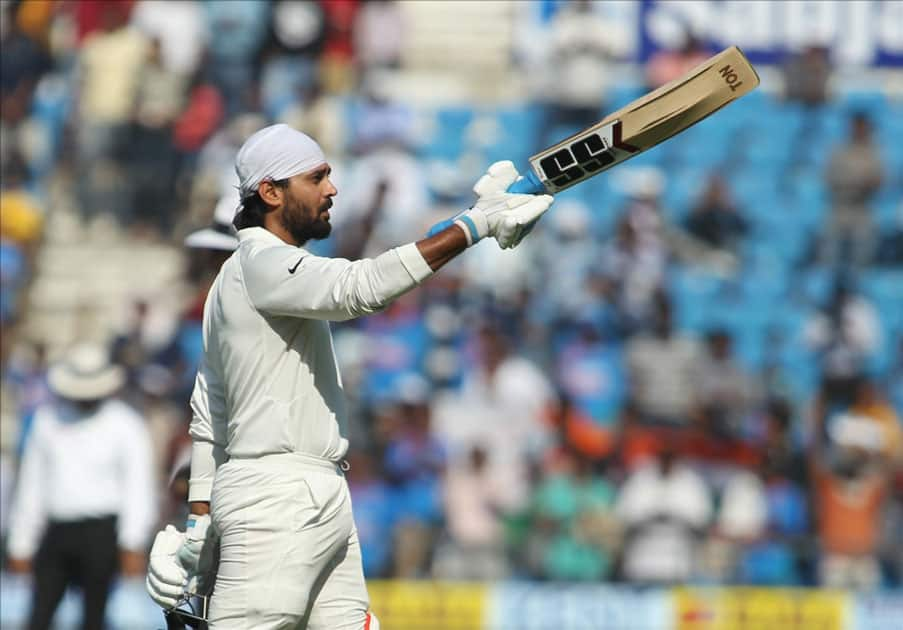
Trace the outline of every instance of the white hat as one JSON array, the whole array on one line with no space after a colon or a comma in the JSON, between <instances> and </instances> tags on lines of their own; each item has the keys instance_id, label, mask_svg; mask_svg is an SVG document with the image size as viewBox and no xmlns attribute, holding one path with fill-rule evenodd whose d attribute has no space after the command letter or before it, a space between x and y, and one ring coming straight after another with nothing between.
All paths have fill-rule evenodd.
<instances>
[{"instance_id":1,"label":"white hat","mask_svg":"<svg viewBox=\"0 0 903 630\"><path fill-rule=\"evenodd\" d=\"M855 448L870 451L881 451L884 437L880 424L867 416L850 413L841 413L832 418L827 430L828 436L840 447Z\"/></svg>"},{"instance_id":2,"label":"white hat","mask_svg":"<svg viewBox=\"0 0 903 630\"><path fill-rule=\"evenodd\" d=\"M227 251L233 251L238 247L238 242L232 222L240 203L239 190L233 185L225 185L214 212L214 220L211 226L191 233L185 239L184 243L186 247L194 248Z\"/></svg>"},{"instance_id":3,"label":"white hat","mask_svg":"<svg viewBox=\"0 0 903 630\"><path fill-rule=\"evenodd\" d=\"M81 344L68 351L63 359L48 369L48 380L50 387L57 395L70 400L95 400L109 397L124 385L126 376L123 368L110 362L108 353L101 347L93 344Z\"/></svg>"},{"instance_id":4,"label":"white hat","mask_svg":"<svg viewBox=\"0 0 903 630\"><path fill-rule=\"evenodd\" d=\"M264 128L251 135L241 147L236 157L236 172L239 178L241 199L245 199L256 192L260 183L267 180L282 180L311 170L326 163L325 155L317 142L305 134L284 124L276 124Z\"/></svg>"}]
</instances>

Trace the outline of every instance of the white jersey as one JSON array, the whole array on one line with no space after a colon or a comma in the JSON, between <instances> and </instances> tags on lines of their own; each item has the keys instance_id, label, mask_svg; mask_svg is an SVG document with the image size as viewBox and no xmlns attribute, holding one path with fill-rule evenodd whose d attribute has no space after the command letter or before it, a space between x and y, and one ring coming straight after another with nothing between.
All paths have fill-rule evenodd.
<instances>
[{"instance_id":1,"label":"white jersey","mask_svg":"<svg viewBox=\"0 0 903 630\"><path fill-rule=\"evenodd\" d=\"M340 431L346 420L344 395L328 321L341 321L378 311L433 273L413 243L390 250L376 258L357 261L321 257L286 243L267 230L257 227L238 231L239 249L225 262L209 292L204 312L203 335L204 350L191 401L193 416L190 431L193 441L190 501L209 501L215 468L227 458L256 458L267 454L297 452L334 461L341 459L349 446Z\"/></svg>"}]
</instances>

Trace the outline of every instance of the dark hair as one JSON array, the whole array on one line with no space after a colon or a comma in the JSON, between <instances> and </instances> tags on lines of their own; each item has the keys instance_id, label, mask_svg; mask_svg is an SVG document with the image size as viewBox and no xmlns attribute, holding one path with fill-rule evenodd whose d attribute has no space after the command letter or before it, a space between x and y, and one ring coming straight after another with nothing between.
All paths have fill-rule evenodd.
<instances>
[{"instance_id":1,"label":"dark hair","mask_svg":"<svg viewBox=\"0 0 903 630\"><path fill-rule=\"evenodd\" d=\"M269 212L273 210L273 207L269 206L263 201L258 192L255 193L242 201L241 209L236 215L233 221L233 224L237 231L243 229L250 227L263 227L264 223L264 216ZM288 179L283 179L279 180L272 180L273 185L285 189L288 185Z\"/></svg>"}]
</instances>

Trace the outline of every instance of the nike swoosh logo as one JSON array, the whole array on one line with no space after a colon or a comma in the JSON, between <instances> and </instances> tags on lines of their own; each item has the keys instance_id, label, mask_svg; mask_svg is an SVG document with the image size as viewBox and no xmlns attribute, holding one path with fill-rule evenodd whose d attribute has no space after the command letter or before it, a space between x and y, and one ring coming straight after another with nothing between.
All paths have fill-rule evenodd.
<instances>
[{"instance_id":1,"label":"nike swoosh logo","mask_svg":"<svg viewBox=\"0 0 903 630\"><path fill-rule=\"evenodd\" d=\"M294 274L300 264L303 260L303 256L293 267L288 268L288 270L290 274Z\"/></svg>"}]
</instances>

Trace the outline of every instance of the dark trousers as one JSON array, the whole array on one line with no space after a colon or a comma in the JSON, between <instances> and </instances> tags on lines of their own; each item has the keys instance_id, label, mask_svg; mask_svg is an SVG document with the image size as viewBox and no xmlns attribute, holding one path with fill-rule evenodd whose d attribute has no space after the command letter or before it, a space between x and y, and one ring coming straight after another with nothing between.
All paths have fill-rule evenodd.
<instances>
[{"instance_id":1,"label":"dark trousers","mask_svg":"<svg viewBox=\"0 0 903 630\"><path fill-rule=\"evenodd\" d=\"M88 519L72 522L50 522L35 559L34 574L34 589L31 614L28 626L29 630L45 630L50 627L53 616L69 585L82 588L84 605L82 630L100 630L104 624L104 613L111 584L118 568L118 554L116 520L114 516Z\"/></svg>"}]
</instances>

